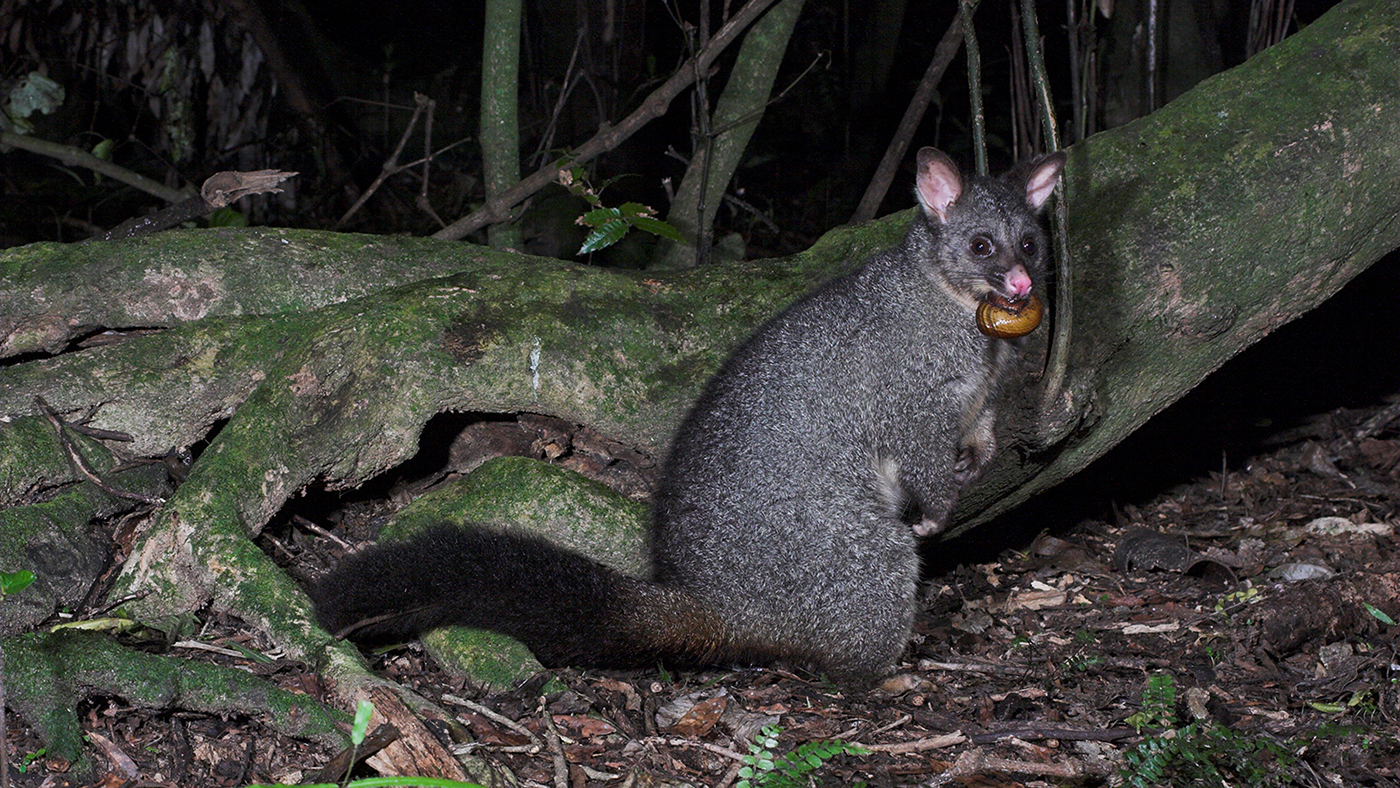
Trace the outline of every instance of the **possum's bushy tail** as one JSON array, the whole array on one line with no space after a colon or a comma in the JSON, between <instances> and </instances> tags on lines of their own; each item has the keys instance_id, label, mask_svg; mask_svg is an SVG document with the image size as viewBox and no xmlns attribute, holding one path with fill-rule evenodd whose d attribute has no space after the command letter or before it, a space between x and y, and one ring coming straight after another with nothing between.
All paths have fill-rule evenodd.
<instances>
[{"instance_id":1,"label":"possum's bushy tail","mask_svg":"<svg viewBox=\"0 0 1400 788\"><path fill-rule=\"evenodd\" d=\"M475 526L439 525L402 542L385 543L350 556L314 584L311 593L321 625L336 636L375 642L405 639L437 627L454 624L493 630L521 640L545 666L623 668L652 667L660 663L676 666L693 666L723 662L766 662L774 658L763 650L733 644L724 621L690 593L626 575L535 536Z\"/></svg>"}]
</instances>

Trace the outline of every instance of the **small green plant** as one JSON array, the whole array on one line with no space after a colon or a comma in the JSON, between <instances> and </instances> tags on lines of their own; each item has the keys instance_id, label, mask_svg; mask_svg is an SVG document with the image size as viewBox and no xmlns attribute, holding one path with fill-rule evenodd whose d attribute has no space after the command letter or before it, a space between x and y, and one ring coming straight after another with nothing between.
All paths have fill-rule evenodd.
<instances>
[{"instance_id":1,"label":"small green plant","mask_svg":"<svg viewBox=\"0 0 1400 788\"><path fill-rule=\"evenodd\" d=\"M1174 679L1170 674L1158 673L1149 677L1148 684L1143 693L1141 710L1124 720L1140 734L1144 728L1171 728L1175 721L1176 689Z\"/></svg>"},{"instance_id":2,"label":"small green plant","mask_svg":"<svg viewBox=\"0 0 1400 788\"><path fill-rule=\"evenodd\" d=\"M579 250L579 254L586 254L601 250L618 242L634 228L677 242L683 242L681 234L675 227L655 217L655 211L651 208L636 202L628 202L616 207L604 207L600 193L615 180L610 179L596 189L585 179L583 167L575 166L560 170L558 182L593 207L575 221L592 229Z\"/></svg>"},{"instance_id":3,"label":"small green plant","mask_svg":"<svg viewBox=\"0 0 1400 788\"><path fill-rule=\"evenodd\" d=\"M1079 648L1063 662L1063 670L1084 672L1098 668L1104 663L1104 656L1091 650L1096 643L1095 633L1086 629L1080 629L1074 633L1074 642Z\"/></svg>"},{"instance_id":4,"label":"small green plant","mask_svg":"<svg viewBox=\"0 0 1400 788\"><path fill-rule=\"evenodd\" d=\"M1219 665L1223 660L1223 655L1219 649L1213 645L1209 645L1205 647L1205 652L1208 659L1213 667Z\"/></svg>"},{"instance_id":5,"label":"small green plant","mask_svg":"<svg viewBox=\"0 0 1400 788\"><path fill-rule=\"evenodd\" d=\"M1085 672L1099 667L1104 664L1104 659L1101 655L1095 654L1080 654L1069 657L1065 662L1064 666L1066 670Z\"/></svg>"},{"instance_id":6,"label":"small green plant","mask_svg":"<svg viewBox=\"0 0 1400 788\"><path fill-rule=\"evenodd\" d=\"M352 745L357 748L362 744L368 733L368 726L374 710L373 704L366 700L360 700L358 703L351 734Z\"/></svg>"},{"instance_id":7,"label":"small green plant","mask_svg":"<svg viewBox=\"0 0 1400 788\"><path fill-rule=\"evenodd\" d=\"M19 592L34 582L35 576L32 571L24 570L13 572L0 572L0 598Z\"/></svg>"},{"instance_id":8,"label":"small green plant","mask_svg":"<svg viewBox=\"0 0 1400 788\"><path fill-rule=\"evenodd\" d=\"M1297 759L1284 745L1265 735L1250 735L1212 724L1192 723L1184 727L1170 731L1168 735L1152 736L1125 754L1125 766L1120 773L1125 785L1134 788L1155 788L1159 786L1208 786L1212 788L1240 785L1265 787L1288 784L1287 771Z\"/></svg>"},{"instance_id":9,"label":"small green plant","mask_svg":"<svg viewBox=\"0 0 1400 788\"><path fill-rule=\"evenodd\" d=\"M1220 598L1215 605L1215 613L1222 615L1232 615L1237 610L1260 601L1259 590L1251 586L1241 591L1232 592Z\"/></svg>"},{"instance_id":10,"label":"small green plant","mask_svg":"<svg viewBox=\"0 0 1400 788\"><path fill-rule=\"evenodd\" d=\"M749 745L749 754L743 757L744 766L738 772L737 788L796 788L809 785L809 776L837 754L860 755L869 753L865 748L837 740L829 741L805 742L786 755L775 757L773 750L777 745L781 727L770 725L763 728Z\"/></svg>"},{"instance_id":11,"label":"small green plant","mask_svg":"<svg viewBox=\"0 0 1400 788\"><path fill-rule=\"evenodd\" d=\"M1124 754L1125 764L1119 773L1124 785L1133 788L1157 788L1161 786L1205 786L1219 788L1236 785L1263 786L1283 785L1289 781L1286 772L1297 760L1289 748L1267 735L1251 735L1208 723L1192 723L1177 729L1175 712L1176 690L1174 680L1170 674L1153 674L1143 692L1142 709L1125 721L1140 732L1145 728L1161 729Z\"/></svg>"},{"instance_id":12,"label":"small green plant","mask_svg":"<svg viewBox=\"0 0 1400 788\"><path fill-rule=\"evenodd\" d=\"M22 757L22 761L16 768L21 773L26 773L29 767L36 761L42 758L47 752L46 748L42 748L34 752L28 753Z\"/></svg>"},{"instance_id":13,"label":"small green plant","mask_svg":"<svg viewBox=\"0 0 1400 788\"><path fill-rule=\"evenodd\" d=\"M320 783L302 786L300 788L485 788L479 784L440 778L432 778L405 776L363 778L338 785L334 783ZM352 747L356 749L365 741L374 705L362 699L358 705L351 732ZM278 788L278 786L252 785L247 788ZM351 765L358 759L351 757Z\"/></svg>"},{"instance_id":14,"label":"small green plant","mask_svg":"<svg viewBox=\"0 0 1400 788\"><path fill-rule=\"evenodd\" d=\"M1320 712L1328 714L1342 714L1350 711L1366 716L1374 714L1378 708L1371 690L1367 689L1355 690L1346 701L1330 703L1311 701L1306 705Z\"/></svg>"},{"instance_id":15,"label":"small green plant","mask_svg":"<svg viewBox=\"0 0 1400 788\"><path fill-rule=\"evenodd\" d=\"M247 217L240 212L226 206L212 212L206 216L207 225L212 228L238 228L247 227L249 223Z\"/></svg>"}]
</instances>

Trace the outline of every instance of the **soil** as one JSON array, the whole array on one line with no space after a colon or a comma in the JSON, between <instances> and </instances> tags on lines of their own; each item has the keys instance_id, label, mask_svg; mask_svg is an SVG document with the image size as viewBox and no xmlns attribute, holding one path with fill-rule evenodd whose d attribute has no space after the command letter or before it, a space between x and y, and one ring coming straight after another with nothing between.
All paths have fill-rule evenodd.
<instances>
[{"instance_id":1,"label":"soil","mask_svg":"<svg viewBox=\"0 0 1400 788\"><path fill-rule=\"evenodd\" d=\"M974 562L959 563L928 582L915 637L896 676L877 689L851 692L801 672L773 669L678 674L550 671L508 692L490 692L441 672L415 643L375 657L377 669L455 712L473 743L464 745L534 786L733 785L760 728L776 724L779 755L805 743L833 739L867 748L863 754L836 753L795 784L833 785L1209 785L1400 786L1400 559L1394 525L1400 493L1400 404L1328 413L1282 436L1283 446L1151 497ZM307 779L334 754L310 743L280 736L253 718L132 709L116 698L92 698L84 709L87 729L107 772L100 786L230 786ZM189 658L234 663L313 696L321 692L315 675L297 663L237 656L266 650L238 620L208 620L203 640L228 652L188 651ZM75 786L62 764L45 760L39 741L9 715L10 779L15 786ZM384 502L360 502L362 520L384 513Z\"/></svg>"}]
</instances>

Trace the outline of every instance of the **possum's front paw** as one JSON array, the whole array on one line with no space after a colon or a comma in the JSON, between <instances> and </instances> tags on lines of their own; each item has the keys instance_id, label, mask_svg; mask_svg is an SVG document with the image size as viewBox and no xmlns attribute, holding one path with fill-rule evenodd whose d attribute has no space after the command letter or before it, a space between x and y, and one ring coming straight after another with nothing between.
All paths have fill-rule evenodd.
<instances>
[{"instance_id":1,"label":"possum's front paw","mask_svg":"<svg viewBox=\"0 0 1400 788\"><path fill-rule=\"evenodd\" d=\"M990 462L991 458L991 453L980 446L973 444L962 448L953 466L953 480L959 489L966 486L978 478Z\"/></svg>"},{"instance_id":2,"label":"possum's front paw","mask_svg":"<svg viewBox=\"0 0 1400 788\"><path fill-rule=\"evenodd\" d=\"M953 467L954 480L960 486L965 485L977 473L978 465L973 447L968 446L961 450Z\"/></svg>"},{"instance_id":3,"label":"possum's front paw","mask_svg":"<svg viewBox=\"0 0 1400 788\"><path fill-rule=\"evenodd\" d=\"M951 495L947 496L946 499L935 502L925 502L920 509L920 520L911 525L913 532L918 536L923 537L940 533L945 529L949 521L949 516L956 502L956 491Z\"/></svg>"},{"instance_id":4,"label":"possum's front paw","mask_svg":"<svg viewBox=\"0 0 1400 788\"><path fill-rule=\"evenodd\" d=\"M932 519L925 517L912 526L914 533L918 536L922 537L936 534L942 531L946 524L943 520L937 519Z\"/></svg>"}]
</instances>

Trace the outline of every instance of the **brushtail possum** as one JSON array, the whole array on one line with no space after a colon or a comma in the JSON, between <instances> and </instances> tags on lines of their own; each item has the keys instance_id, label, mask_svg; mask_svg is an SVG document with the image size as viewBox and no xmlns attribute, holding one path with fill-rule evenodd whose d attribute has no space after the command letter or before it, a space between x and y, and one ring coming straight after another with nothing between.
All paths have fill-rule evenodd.
<instances>
[{"instance_id":1,"label":"brushtail possum","mask_svg":"<svg viewBox=\"0 0 1400 788\"><path fill-rule=\"evenodd\" d=\"M477 525L440 527L350 556L311 588L320 621L330 632L381 641L451 624L491 629L520 639L545 665L610 668L782 662L807 664L845 682L870 680L891 669L910 637L919 571L916 537L942 530L960 489L978 476L994 453L995 398L1016 357L1015 343L979 333L973 314L986 299L1023 304L1043 280L1047 245L1037 217L1065 166L1064 153L1050 154L999 179L962 175L946 154L928 147L919 151L915 193L921 207L902 242L798 301L763 325L722 365L678 431L653 505L653 577L630 577L537 537Z\"/></svg>"}]
</instances>

